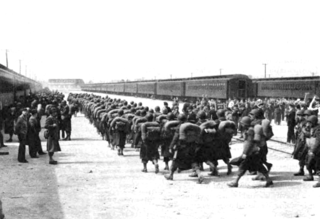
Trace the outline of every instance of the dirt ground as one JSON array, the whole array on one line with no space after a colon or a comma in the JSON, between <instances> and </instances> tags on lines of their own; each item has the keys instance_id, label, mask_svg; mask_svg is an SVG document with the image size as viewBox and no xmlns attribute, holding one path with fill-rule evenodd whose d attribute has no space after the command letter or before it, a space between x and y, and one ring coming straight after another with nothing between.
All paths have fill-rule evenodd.
<instances>
[{"instance_id":1,"label":"dirt ground","mask_svg":"<svg viewBox=\"0 0 320 219\"><path fill-rule=\"evenodd\" d=\"M61 141L62 152L55 154L59 165L48 165L48 155L43 155L37 159L31 159L27 151L28 164L21 164L17 162L17 156L18 142L7 143L8 147L0 151L9 151L10 155L0 156L0 197L3 203L3 209L7 219L114 219L129 218L149 219L160 218L191 218L195 219L202 218L319 218L318 202L320 195L320 189L311 188L315 182L303 182L301 177L293 177L293 172L298 171L298 163L288 155L274 151L269 151L269 159L274 165L271 175L275 185L267 189L263 187L265 182L251 181L252 176L246 175L241 179L239 188L229 188L226 184L236 176L236 168L231 176L226 176L226 167L223 162L219 162L220 177L209 177L207 165L204 172L205 180L203 184L196 184L196 179L188 177L189 171L174 174L174 181L168 181L162 176L168 172L163 170L164 164L160 161L160 173L155 174L153 165L148 163L148 173L141 173L142 165L139 158L139 152L127 146L124 152L125 156L118 156L116 152L108 147L106 142L101 140L94 128L82 114L72 119L73 127L72 141ZM242 144L234 142L231 146L233 157L240 155ZM277 143L273 143L269 145L277 148ZM43 140L42 145L44 149L46 144Z\"/></svg>"}]
</instances>

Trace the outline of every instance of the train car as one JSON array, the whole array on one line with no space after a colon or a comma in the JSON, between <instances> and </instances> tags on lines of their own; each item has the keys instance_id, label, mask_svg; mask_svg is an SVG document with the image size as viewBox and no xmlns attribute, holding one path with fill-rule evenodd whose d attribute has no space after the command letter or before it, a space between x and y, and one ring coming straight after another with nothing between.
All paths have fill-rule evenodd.
<instances>
[{"instance_id":1,"label":"train car","mask_svg":"<svg viewBox=\"0 0 320 219\"><path fill-rule=\"evenodd\" d=\"M172 99L172 97L184 97L185 93L185 82L183 81L159 81L156 86L157 94L157 99Z\"/></svg>"},{"instance_id":2,"label":"train car","mask_svg":"<svg viewBox=\"0 0 320 219\"><path fill-rule=\"evenodd\" d=\"M307 97L312 97L315 95L320 95L320 77L292 77L288 78L273 78L253 79L253 85L256 98L283 98L281 97L288 98L304 98L307 94Z\"/></svg>"},{"instance_id":3,"label":"train car","mask_svg":"<svg viewBox=\"0 0 320 219\"><path fill-rule=\"evenodd\" d=\"M185 90L185 99L196 99L205 95L209 98L213 98L218 99L225 100L229 98L235 98L239 99L246 98L251 95L247 92L251 84L251 80L247 75L231 75L219 76L213 77L209 79L197 79L186 81Z\"/></svg>"},{"instance_id":4,"label":"train car","mask_svg":"<svg viewBox=\"0 0 320 219\"><path fill-rule=\"evenodd\" d=\"M114 93L119 94L124 94L125 90L125 84L123 83L118 83L114 84Z\"/></svg>"},{"instance_id":5,"label":"train car","mask_svg":"<svg viewBox=\"0 0 320 219\"><path fill-rule=\"evenodd\" d=\"M156 88L156 83L154 82L139 82L141 83L137 83L137 94L138 96L147 97L155 97L157 95Z\"/></svg>"},{"instance_id":6,"label":"train car","mask_svg":"<svg viewBox=\"0 0 320 219\"><path fill-rule=\"evenodd\" d=\"M126 95L128 95L135 96L137 93L137 83L133 82L128 82L123 86L125 86L124 91Z\"/></svg>"}]
</instances>

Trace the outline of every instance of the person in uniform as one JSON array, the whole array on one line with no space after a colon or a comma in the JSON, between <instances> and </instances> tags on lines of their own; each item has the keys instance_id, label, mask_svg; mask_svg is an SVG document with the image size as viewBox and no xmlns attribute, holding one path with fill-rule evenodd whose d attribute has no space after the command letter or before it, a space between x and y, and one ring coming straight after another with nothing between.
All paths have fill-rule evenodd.
<instances>
[{"instance_id":1,"label":"person in uniform","mask_svg":"<svg viewBox=\"0 0 320 219\"><path fill-rule=\"evenodd\" d=\"M37 111L34 109L32 109L30 115L31 113L31 115L28 121L28 132L27 139L29 147L29 154L31 158L38 158L37 153L39 149L38 146L39 148L38 144L37 139L39 135L39 132L41 129L41 126L39 131L39 128L37 118Z\"/></svg>"},{"instance_id":2,"label":"person in uniform","mask_svg":"<svg viewBox=\"0 0 320 219\"><path fill-rule=\"evenodd\" d=\"M148 161L151 161L155 166L155 173L159 173L159 168L158 161L160 157L159 153L158 148L160 144L159 138L160 136L160 129L159 127L159 132L155 132L153 133L156 138L152 139L148 137L148 133L142 133L144 132L143 127L144 129L144 126L153 121L153 115L151 114L147 114L146 117L146 123L144 123L141 127L141 132L142 138L141 136L142 142L140 152L140 158L143 164L143 167L142 172L147 172L147 165Z\"/></svg>"},{"instance_id":3,"label":"person in uniform","mask_svg":"<svg viewBox=\"0 0 320 219\"><path fill-rule=\"evenodd\" d=\"M54 165L58 163L58 162L53 159L53 156L55 152L57 152L61 151L60 145L59 143L60 135L59 122L57 117L58 115L58 109L55 107L51 107L49 110L49 114L51 114L47 118L45 122L45 127L47 134L47 150L49 154L49 164L53 164Z\"/></svg>"},{"instance_id":4,"label":"person in uniform","mask_svg":"<svg viewBox=\"0 0 320 219\"><path fill-rule=\"evenodd\" d=\"M69 107L66 102L67 101L62 101L60 108L61 120L61 127L62 136L63 140L71 140L71 113ZM65 138L65 134L66 132L66 136Z\"/></svg>"},{"instance_id":5,"label":"person in uniform","mask_svg":"<svg viewBox=\"0 0 320 219\"><path fill-rule=\"evenodd\" d=\"M16 117L16 112L17 112L15 107L10 107L8 112L7 113L5 117L5 134L9 134L9 139L5 142L12 142L12 138L14 133L14 124Z\"/></svg>"},{"instance_id":6,"label":"person in uniform","mask_svg":"<svg viewBox=\"0 0 320 219\"><path fill-rule=\"evenodd\" d=\"M196 173L198 177L198 183L202 183L204 179L201 173L200 166L199 168L198 161L194 158L196 158L196 149L197 147L195 142L187 142L184 140L180 139L180 129L183 124L187 121L185 114L179 114L178 116L178 120L180 123L177 127L175 134L172 141L170 145L170 151L172 151L173 157L173 158L170 169L170 174L167 174L163 176L168 180L173 180L173 176L175 171L179 168L180 170L184 170L193 169Z\"/></svg>"},{"instance_id":7,"label":"person in uniform","mask_svg":"<svg viewBox=\"0 0 320 219\"><path fill-rule=\"evenodd\" d=\"M271 163L267 162L268 147L267 144L267 136L264 135L264 133L261 134L261 139L259 140L260 144L259 143L260 151L260 157L262 160L263 164L267 167L269 173L273 165ZM253 109L250 113L249 115L252 121L251 126L254 127L257 125L262 125L262 120L264 119L263 114L264 114L262 110L260 109ZM253 178L253 180L259 180L263 179L260 173L257 177Z\"/></svg>"},{"instance_id":8,"label":"person in uniform","mask_svg":"<svg viewBox=\"0 0 320 219\"><path fill-rule=\"evenodd\" d=\"M27 143L28 124L28 112L26 108L22 108L22 113L18 118L15 128L15 134L19 135L18 136L19 142L18 159L18 162L23 163L28 163L28 162L25 157L25 147Z\"/></svg>"},{"instance_id":9,"label":"person in uniform","mask_svg":"<svg viewBox=\"0 0 320 219\"><path fill-rule=\"evenodd\" d=\"M307 133L306 130L306 121L311 114L312 113L308 110L302 110L297 112L297 116L296 121L297 124L296 129L297 129L296 134L296 141L293 153L292 154L294 159L298 160L299 162L299 171L295 173L294 172L294 176L303 176L304 174L304 170L306 157L307 153L306 138Z\"/></svg>"},{"instance_id":10,"label":"person in uniform","mask_svg":"<svg viewBox=\"0 0 320 219\"><path fill-rule=\"evenodd\" d=\"M306 137L307 152L306 159L306 166L309 174L302 180L307 181L313 181L314 179L313 174L320 174L319 164L320 160L320 125L318 124L318 120L317 116L313 115L310 115L306 121L305 131Z\"/></svg>"},{"instance_id":11,"label":"person in uniform","mask_svg":"<svg viewBox=\"0 0 320 219\"><path fill-rule=\"evenodd\" d=\"M289 110L286 116L287 118L287 124L288 128L287 137L287 143L295 143L295 140L294 129L296 125L295 121L296 115L295 115L296 113L294 109L296 107L292 104L289 105Z\"/></svg>"},{"instance_id":12,"label":"person in uniform","mask_svg":"<svg viewBox=\"0 0 320 219\"><path fill-rule=\"evenodd\" d=\"M7 147L4 143L4 138L2 133L3 123L3 112L1 108L0 113L0 148L3 147Z\"/></svg>"},{"instance_id":13,"label":"person in uniform","mask_svg":"<svg viewBox=\"0 0 320 219\"><path fill-rule=\"evenodd\" d=\"M261 137L261 132L255 130L255 128L251 127L251 120L249 116L244 116L240 122L242 127L243 127L245 138L242 155L239 157L232 160L231 163L234 165L240 166L239 167L237 178L233 181L227 184L230 187L238 187L239 181L244 174L245 174L247 170L252 171L258 171L264 175L266 179L265 187L270 187L273 183L269 176L267 169L264 166L260 157L260 146L259 148Z\"/></svg>"}]
</instances>

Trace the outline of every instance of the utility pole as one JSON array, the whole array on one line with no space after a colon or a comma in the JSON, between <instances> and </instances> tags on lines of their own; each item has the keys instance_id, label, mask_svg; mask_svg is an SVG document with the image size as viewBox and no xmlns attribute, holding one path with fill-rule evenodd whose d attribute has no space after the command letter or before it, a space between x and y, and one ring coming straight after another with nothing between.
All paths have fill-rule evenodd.
<instances>
[{"instance_id":1,"label":"utility pole","mask_svg":"<svg viewBox=\"0 0 320 219\"><path fill-rule=\"evenodd\" d=\"M222 75L222 69L220 67L219 72L220 70L220 75Z\"/></svg>"},{"instance_id":2,"label":"utility pole","mask_svg":"<svg viewBox=\"0 0 320 219\"><path fill-rule=\"evenodd\" d=\"M172 74L170 74L170 78L172 79Z\"/></svg>"},{"instance_id":3,"label":"utility pole","mask_svg":"<svg viewBox=\"0 0 320 219\"><path fill-rule=\"evenodd\" d=\"M9 68L8 63L8 50L6 50L6 67Z\"/></svg>"},{"instance_id":4,"label":"utility pole","mask_svg":"<svg viewBox=\"0 0 320 219\"><path fill-rule=\"evenodd\" d=\"M191 79L193 77L193 73L191 71Z\"/></svg>"},{"instance_id":5,"label":"utility pole","mask_svg":"<svg viewBox=\"0 0 320 219\"><path fill-rule=\"evenodd\" d=\"M267 75L266 71L266 68L267 64L265 63L263 63L264 67L264 78L266 78L266 73Z\"/></svg>"}]
</instances>

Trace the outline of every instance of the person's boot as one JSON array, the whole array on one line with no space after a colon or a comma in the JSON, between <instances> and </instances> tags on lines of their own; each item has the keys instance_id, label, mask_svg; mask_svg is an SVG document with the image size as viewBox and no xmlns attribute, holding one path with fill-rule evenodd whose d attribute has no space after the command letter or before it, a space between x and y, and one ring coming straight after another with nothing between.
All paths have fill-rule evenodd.
<instances>
[{"instance_id":1,"label":"person's boot","mask_svg":"<svg viewBox=\"0 0 320 219\"><path fill-rule=\"evenodd\" d=\"M211 176L219 176L219 174L217 168L218 167L213 167L215 168L212 168L211 172L212 170L212 172L207 175Z\"/></svg>"},{"instance_id":2,"label":"person's boot","mask_svg":"<svg viewBox=\"0 0 320 219\"><path fill-rule=\"evenodd\" d=\"M230 175L232 172L232 165L228 164L228 168L227 175Z\"/></svg>"},{"instance_id":3,"label":"person's boot","mask_svg":"<svg viewBox=\"0 0 320 219\"><path fill-rule=\"evenodd\" d=\"M296 176L304 176L305 174L303 169L300 169L300 170L292 175Z\"/></svg>"},{"instance_id":4,"label":"person's boot","mask_svg":"<svg viewBox=\"0 0 320 219\"><path fill-rule=\"evenodd\" d=\"M266 163L267 169L269 174L269 172L270 172L273 165L274 164L268 163Z\"/></svg>"},{"instance_id":5,"label":"person's boot","mask_svg":"<svg viewBox=\"0 0 320 219\"><path fill-rule=\"evenodd\" d=\"M142 172L145 172L146 174L147 170L147 164L145 163L143 163L143 167Z\"/></svg>"},{"instance_id":6,"label":"person's boot","mask_svg":"<svg viewBox=\"0 0 320 219\"><path fill-rule=\"evenodd\" d=\"M303 178L303 181L313 181L314 179L314 178L311 174Z\"/></svg>"},{"instance_id":7,"label":"person's boot","mask_svg":"<svg viewBox=\"0 0 320 219\"><path fill-rule=\"evenodd\" d=\"M316 188L320 187L320 177L319 180L315 185L312 186L315 188Z\"/></svg>"},{"instance_id":8,"label":"person's boot","mask_svg":"<svg viewBox=\"0 0 320 219\"><path fill-rule=\"evenodd\" d=\"M164 170L169 170L169 167L168 162L165 162L165 166Z\"/></svg>"},{"instance_id":9,"label":"person's boot","mask_svg":"<svg viewBox=\"0 0 320 219\"><path fill-rule=\"evenodd\" d=\"M173 175L171 174L165 174L164 177L168 180L173 180Z\"/></svg>"}]
</instances>

